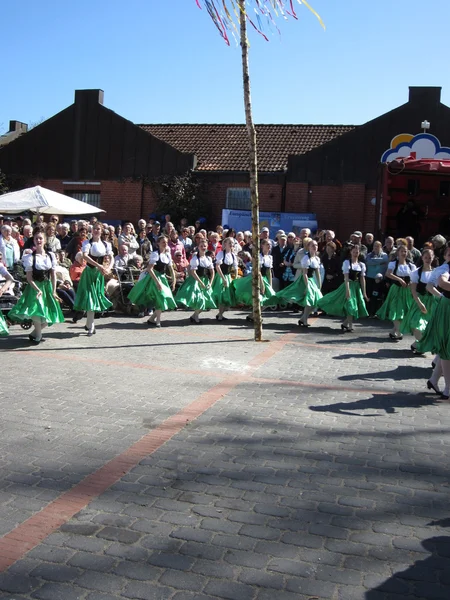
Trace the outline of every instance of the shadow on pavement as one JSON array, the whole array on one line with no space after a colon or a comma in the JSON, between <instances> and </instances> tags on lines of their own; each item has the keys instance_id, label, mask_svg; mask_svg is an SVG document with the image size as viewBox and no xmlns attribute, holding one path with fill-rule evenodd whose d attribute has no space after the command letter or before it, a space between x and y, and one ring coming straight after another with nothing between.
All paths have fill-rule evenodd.
<instances>
[{"instance_id":1,"label":"shadow on pavement","mask_svg":"<svg viewBox=\"0 0 450 600\"><path fill-rule=\"evenodd\" d=\"M390 414L397 413L396 408L420 408L420 407L437 405L438 398L434 393L434 397L426 398L420 395L401 392L394 393L396 394L375 395L370 398L347 402L339 402L334 404L310 406L310 410L317 412L328 412L345 415L368 417L374 417L379 416L381 410ZM365 411L367 410L373 410L377 412L367 414L359 411Z\"/></svg>"},{"instance_id":2,"label":"shadow on pavement","mask_svg":"<svg viewBox=\"0 0 450 600\"><path fill-rule=\"evenodd\" d=\"M430 368L426 366L421 367L417 366L401 365L390 371L343 375L337 378L340 380L345 381L383 380L392 380L396 381L405 380L423 380L425 381L430 373Z\"/></svg>"},{"instance_id":3,"label":"shadow on pavement","mask_svg":"<svg viewBox=\"0 0 450 600\"><path fill-rule=\"evenodd\" d=\"M365 353L345 354L341 354L337 356L332 356L333 360L341 360L356 359L358 358L379 360L396 358L397 359L407 358L411 358L413 355L410 349L395 347L391 348L385 348L370 352Z\"/></svg>"}]
</instances>

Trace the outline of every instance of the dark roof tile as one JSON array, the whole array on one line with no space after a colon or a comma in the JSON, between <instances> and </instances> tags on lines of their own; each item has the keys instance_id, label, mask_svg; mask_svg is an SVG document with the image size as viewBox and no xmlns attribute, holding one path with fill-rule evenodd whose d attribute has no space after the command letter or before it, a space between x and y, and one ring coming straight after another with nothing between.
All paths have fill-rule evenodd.
<instances>
[{"instance_id":1,"label":"dark roof tile","mask_svg":"<svg viewBox=\"0 0 450 600\"><path fill-rule=\"evenodd\" d=\"M166 142L182 152L195 154L198 160L197 171L248 171L248 144L245 124L141 124L140 127L152 135ZM286 170L289 155L303 154L356 128L351 125L293 125L263 124L256 125L258 148L258 169L263 172L272 172Z\"/></svg>"}]
</instances>

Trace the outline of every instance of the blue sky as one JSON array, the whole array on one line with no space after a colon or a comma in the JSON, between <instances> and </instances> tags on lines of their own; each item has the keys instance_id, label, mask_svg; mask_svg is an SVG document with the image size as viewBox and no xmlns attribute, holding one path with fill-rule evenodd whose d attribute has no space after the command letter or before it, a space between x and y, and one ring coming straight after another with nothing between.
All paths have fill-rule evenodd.
<instances>
[{"instance_id":1,"label":"blue sky","mask_svg":"<svg viewBox=\"0 0 450 600\"><path fill-rule=\"evenodd\" d=\"M0 134L7 130L10 118L32 123L52 116L73 102L74 89L99 88L105 90L105 106L137 123L198 122L244 122L239 46L226 47L204 9L200 11L193 0L40 0L1 0L2 48L8 49L2 60L2 92L0 96ZM298 7L299 21L279 21L281 35L273 34L269 43L251 31L250 63L255 122L269 123L309 123L360 124L408 101L408 85L443 86L442 101L450 106L450 87L446 62L450 0L394 2L390 0L309 0L326 22L326 32L304 7Z\"/></svg>"}]
</instances>

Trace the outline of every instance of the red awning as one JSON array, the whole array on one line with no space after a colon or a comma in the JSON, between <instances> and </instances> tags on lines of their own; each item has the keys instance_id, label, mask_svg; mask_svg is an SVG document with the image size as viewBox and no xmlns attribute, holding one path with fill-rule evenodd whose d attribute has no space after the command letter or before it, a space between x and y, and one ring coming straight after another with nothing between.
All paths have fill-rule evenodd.
<instances>
[{"instance_id":1,"label":"red awning","mask_svg":"<svg viewBox=\"0 0 450 600\"><path fill-rule=\"evenodd\" d=\"M403 171L439 172L450 174L450 160L428 159L416 159L413 155L402 159L398 159L388 163L388 170L394 173L399 173Z\"/></svg>"}]
</instances>

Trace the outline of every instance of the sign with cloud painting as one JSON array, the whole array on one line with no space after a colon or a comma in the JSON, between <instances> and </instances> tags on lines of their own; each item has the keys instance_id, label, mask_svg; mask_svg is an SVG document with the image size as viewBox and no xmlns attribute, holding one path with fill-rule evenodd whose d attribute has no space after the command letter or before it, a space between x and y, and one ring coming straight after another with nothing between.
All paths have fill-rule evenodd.
<instances>
[{"instance_id":1,"label":"sign with cloud painting","mask_svg":"<svg viewBox=\"0 0 450 600\"><path fill-rule=\"evenodd\" d=\"M410 156L417 159L427 159L450 160L450 148L442 146L438 138L428 133L421 133L416 135L408 134L402 134L395 136L391 142L390 148L384 152L381 158L381 163L387 163L397 159L405 158Z\"/></svg>"}]
</instances>

